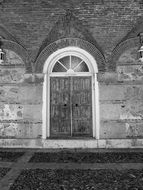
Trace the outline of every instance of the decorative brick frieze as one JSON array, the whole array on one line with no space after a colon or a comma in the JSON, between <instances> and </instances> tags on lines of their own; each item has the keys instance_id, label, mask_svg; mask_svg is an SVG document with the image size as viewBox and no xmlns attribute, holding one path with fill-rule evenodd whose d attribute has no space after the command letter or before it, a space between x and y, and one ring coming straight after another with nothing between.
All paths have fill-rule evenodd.
<instances>
[{"instance_id":1,"label":"decorative brick frieze","mask_svg":"<svg viewBox=\"0 0 143 190\"><path fill-rule=\"evenodd\" d=\"M35 72L38 73L42 73L43 71L43 67L46 60L50 55L59 49L61 49L70 46L78 47L82 49L83 49L88 52L93 56L96 61L98 66L98 70L100 71L104 71L105 69L105 60L104 56L95 46L88 42L80 39L74 38L65 38L54 42L46 47L45 48L39 55L36 60L35 65Z\"/></svg>"}]
</instances>

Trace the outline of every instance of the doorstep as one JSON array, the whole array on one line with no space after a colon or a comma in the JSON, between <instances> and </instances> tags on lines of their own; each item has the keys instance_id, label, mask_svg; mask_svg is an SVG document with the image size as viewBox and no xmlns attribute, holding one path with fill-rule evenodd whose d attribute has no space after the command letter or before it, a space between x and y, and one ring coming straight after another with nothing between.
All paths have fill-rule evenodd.
<instances>
[{"instance_id":1,"label":"doorstep","mask_svg":"<svg viewBox=\"0 0 143 190\"><path fill-rule=\"evenodd\" d=\"M65 148L70 149L76 149L74 148L81 149L88 149L107 148L143 148L143 139L101 139L97 140L97 139L92 138L90 139L0 139L0 148L37 148L56 149L61 149Z\"/></svg>"}]
</instances>

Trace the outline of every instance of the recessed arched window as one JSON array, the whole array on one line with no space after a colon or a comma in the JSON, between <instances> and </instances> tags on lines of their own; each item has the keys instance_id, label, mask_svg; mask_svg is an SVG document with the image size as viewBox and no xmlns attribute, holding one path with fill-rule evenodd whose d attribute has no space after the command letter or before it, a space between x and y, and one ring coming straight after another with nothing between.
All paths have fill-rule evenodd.
<instances>
[{"instance_id":1,"label":"recessed arched window","mask_svg":"<svg viewBox=\"0 0 143 190\"><path fill-rule=\"evenodd\" d=\"M80 58L76 56L70 55L68 56L66 56L58 60L55 64L53 68L52 72L66 72L70 73L75 72L89 72L89 69L86 63Z\"/></svg>"}]
</instances>

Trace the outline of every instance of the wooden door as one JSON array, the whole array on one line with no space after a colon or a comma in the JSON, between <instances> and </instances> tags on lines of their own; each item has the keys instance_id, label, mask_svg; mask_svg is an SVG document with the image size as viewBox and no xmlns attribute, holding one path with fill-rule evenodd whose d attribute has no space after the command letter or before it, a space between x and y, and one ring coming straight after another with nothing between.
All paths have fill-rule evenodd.
<instances>
[{"instance_id":1,"label":"wooden door","mask_svg":"<svg viewBox=\"0 0 143 190\"><path fill-rule=\"evenodd\" d=\"M91 77L87 77L83 76L85 77L51 77L50 82L50 136L53 137L57 137L61 138L66 137L86 137L92 136L92 94Z\"/></svg>"},{"instance_id":2,"label":"wooden door","mask_svg":"<svg viewBox=\"0 0 143 190\"><path fill-rule=\"evenodd\" d=\"M81 137L88 136L92 136L92 100L91 81L91 77L72 77L72 136L77 136Z\"/></svg>"},{"instance_id":3,"label":"wooden door","mask_svg":"<svg viewBox=\"0 0 143 190\"><path fill-rule=\"evenodd\" d=\"M53 137L57 137L70 136L71 134L71 115L70 110L71 112L70 103L70 78L68 77L51 77L50 82L50 136Z\"/></svg>"}]
</instances>

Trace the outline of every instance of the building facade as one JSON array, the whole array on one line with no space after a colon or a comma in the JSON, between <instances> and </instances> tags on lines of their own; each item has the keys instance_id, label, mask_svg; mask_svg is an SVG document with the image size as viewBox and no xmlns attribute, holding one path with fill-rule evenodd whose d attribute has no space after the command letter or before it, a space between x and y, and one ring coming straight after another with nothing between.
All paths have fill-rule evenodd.
<instances>
[{"instance_id":1,"label":"building facade","mask_svg":"<svg viewBox=\"0 0 143 190\"><path fill-rule=\"evenodd\" d=\"M142 44L143 22L143 4L141 0L90 0L86 1L76 0L69 1L61 0L35 0L30 1L26 0L2 0L0 3L0 41L2 52L5 54L1 61L0 68L0 147L44 148L138 148L143 147L143 63L140 58L143 57L139 51Z\"/></svg>"}]
</instances>

